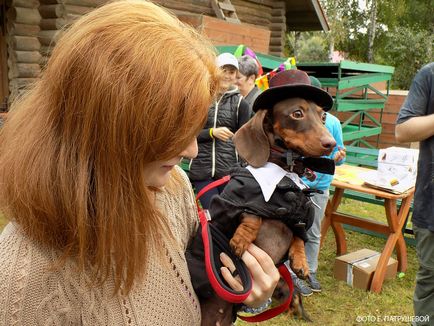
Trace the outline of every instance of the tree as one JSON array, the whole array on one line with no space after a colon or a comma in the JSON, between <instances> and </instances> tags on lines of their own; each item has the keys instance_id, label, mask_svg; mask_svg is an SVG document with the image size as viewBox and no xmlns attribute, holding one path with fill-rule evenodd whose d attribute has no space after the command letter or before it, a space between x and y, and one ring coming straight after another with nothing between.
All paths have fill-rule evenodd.
<instances>
[{"instance_id":1,"label":"tree","mask_svg":"<svg viewBox=\"0 0 434 326\"><path fill-rule=\"evenodd\" d=\"M433 38L431 32L425 30L408 27L397 27L389 32L388 40L384 47L379 52L382 58L380 59L385 63L396 67L392 81L394 88L403 89L408 89L415 74L424 64L433 60L432 54Z\"/></svg>"},{"instance_id":2,"label":"tree","mask_svg":"<svg viewBox=\"0 0 434 326\"><path fill-rule=\"evenodd\" d=\"M371 0L370 15L368 31L368 49L367 56L368 62L372 63L374 60L374 42L376 33L377 23L377 0Z\"/></svg>"},{"instance_id":3,"label":"tree","mask_svg":"<svg viewBox=\"0 0 434 326\"><path fill-rule=\"evenodd\" d=\"M317 35L313 35L315 36L310 37L303 41L298 52L297 61L302 62L315 62L328 61L328 54L327 50L326 43L323 37Z\"/></svg>"}]
</instances>

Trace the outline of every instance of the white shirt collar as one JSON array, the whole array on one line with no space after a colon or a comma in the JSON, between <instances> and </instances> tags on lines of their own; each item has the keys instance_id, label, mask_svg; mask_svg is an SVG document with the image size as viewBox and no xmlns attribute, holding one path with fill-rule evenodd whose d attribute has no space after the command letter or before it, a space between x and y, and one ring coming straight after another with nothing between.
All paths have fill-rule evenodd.
<instances>
[{"instance_id":1,"label":"white shirt collar","mask_svg":"<svg viewBox=\"0 0 434 326\"><path fill-rule=\"evenodd\" d=\"M251 173L260 186L263 195L266 202L268 202L272 195L278 183L287 175L300 189L306 188L306 186L297 174L292 172L288 172L279 166L268 161L265 165L259 168L255 168L249 165L246 167Z\"/></svg>"}]
</instances>

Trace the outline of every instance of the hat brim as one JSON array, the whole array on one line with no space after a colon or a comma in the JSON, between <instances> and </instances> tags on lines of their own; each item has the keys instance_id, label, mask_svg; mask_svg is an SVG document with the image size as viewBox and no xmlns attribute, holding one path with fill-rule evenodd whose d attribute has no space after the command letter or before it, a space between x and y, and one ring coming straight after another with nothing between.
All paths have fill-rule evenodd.
<instances>
[{"instance_id":1,"label":"hat brim","mask_svg":"<svg viewBox=\"0 0 434 326\"><path fill-rule=\"evenodd\" d=\"M333 104L333 98L325 91L320 88L314 86L308 85L300 85L289 85L281 86L270 88L261 93L256 99L254 103L252 108L254 112L256 112L261 109L272 109L276 103L288 99L297 97L312 101L318 105L318 106L322 107L324 111L328 111L332 108Z\"/></svg>"}]
</instances>

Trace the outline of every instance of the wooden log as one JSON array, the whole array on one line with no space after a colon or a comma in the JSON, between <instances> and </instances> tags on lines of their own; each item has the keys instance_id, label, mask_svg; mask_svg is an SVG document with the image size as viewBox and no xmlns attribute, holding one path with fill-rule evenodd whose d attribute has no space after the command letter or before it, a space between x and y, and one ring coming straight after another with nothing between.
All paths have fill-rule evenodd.
<instances>
[{"instance_id":1,"label":"wooden log","mask_svg":"<svg viewBox=\"0 0 434 326\"><path fill-rule=\"evenodd\" d=\"M7 17L9 21L10 21L18 23L34 25L39 25L40 19L41 21L41 16L38 9L36 8L27 8L15 7L11 7L8 11Z\"/></svg>"},{"instance_id":2,"label":"wooden log","mask_svg":"<svg viewBox=\"0 0 434 326\"><path fill-rule=\"evenodd\" d=\"M273 31L279 31L284 30L284 25L280 23L271 23L269 26L270 30Z\"/></svg>"},{"instance_id":3,"label":"wooden log","mask_svg":"<svg viewBox=\"0 0 434 326\"><path fill-rule=\"evenodd\" d=\"M280 53L281 55L283 48L282 46L271 46L271 44L269 48L270 52L276 53Z\"/></svg>"},{"instance_id":4,"label":"wooden log","mask_svg":"<svg viewBox=\"0 0 434 326\"><path fill-rule=\"evenodd\" d=\"M30 36L37 36L41 28L37 25L19 24L21 23L8 22L7 25L7 30L9 35Z\"/></svg>"},{"instance_id":5,"label":"wooden log","mask_svg":"<svg viewBox=\"0 0 434 326\"><path fill-rule=\"evenodd\" d=\"M24 51L39 51L40 47L40 43L38 39L36 37L18 36L12 36L9 43L11 48L15 50Z\"/></svg>"},{"instance_id":6,"label":"wooden log","mask_svg":"<svg viewBox=\"0 0 434 326\"><path fill-rule=\"evenodd\" d=\"M285 9L272 9L271 11L271 15L274 16L286 16L286 12Z\"/></svg>"},{"instance_id":7,"label":"wooden log","mask_svg":"<svg viewBox=\"0 0 434 326\"><path fill-rule=\"evenodd\" d=\"M269 45L270 44L272 46L284 46L285 42L284 42L283 38L272 38L271 37Z\"/></svg>"},{"instance_id":8,"label":"wooden log","mask_svg":"<svg viewBox=\"0 0 434 326\"><path fill-rule=\"evenodd\" d=\"M41 71L39 64L25 63L20 63L14 64L8 60L8 64L9 68L8 75L9 79L18 78L35 78L39 76Z\"/></svg>"},{"instance_id":9,"label":"wooden log","mask_svg":"<svg viewBox=\"0 0 434 326\"><path fill-rule=\"evenodd\" d=\"M50 57L54 46L45 45L41 45L40 52L43 57L42 61L40 62L44 62L44 59Z\"/></svg>"},{"instance_id":10,"label":"wooden log","mask_svg":"<svg viewBox=\"0 0 434 326\"><path fill-rule=\"evenodd\" d=\"M44 18L56 18L63 17L65 14L65 8L63 4L52 4L48 5L41 5L39 8L40 15Z\"/></svg>"},{"instance_id":11,"label":"wooden log","mask_svg":"<svg viewBox=\"0 0 434 326\"><path fill-rule=\"evenodd\" d=\"M90 7L95 8L100 6L106 3L108 1L106 0L63 0L63 3L65 4L76 5L74 6Z\"/></svg>"},{"instance_id":12,"label":"wooden log","mask_svg":"<svg viewBox=\"0 0 434 326\"><path fill-rule=\"evenodd\" d=\"M273 7L277 9L280 8L286 8L285 1L274 1L273 6L275 6Z\"/></svg>"},{"instance_id":13,"label":"wooden log","mask_svg":"<svg viewBox=\"0 0 434 326\"><path fill-rule=\"evenodd\" d=\"M46 19L41 19L40 26L42 30L58 30L64 27L67 23L66 19L64 18L48 18Z\"/></svg>"},{"instance_id":14,"label":"wooden log","mask_svg":"<svg viewBox=\"0 0 434 326\"><path fill-rule=\"evenodd\" d=\"M68 14L80 15L84 15L88 13L93 10L95 9L91 7L81 6L69 5L65 5L65 12Z\"/></svg>"},{"instance_id":15,"label":"wooden log","mask_svg":"<svg viewBox=\"0 0 434 326\"><path fill-rule=\"evenodd\" d=\"M22 89L11 89L10 91L10 95L8 101L10 103L13 103L16 99L24 97L28 92L30 88L30 84L29 86ZM10 109L11 107L11 105L9 104Z\"/></svg>"},{"instance_id":16,"label":"wooden log","mask_svg":"<svg viewBox=\"0 0 434 326\"><path fill-rule=\"evenodd\" d=\"M166 8L170 10L177 10L181 11L185 13L191 13L202 14L208 16L215 17L215 14L209 2L204 4L200 3L197 4L192 1L187 2L176 0L156 0L152 2L158 3L162 5Z\"/></svg>"},{"instance_id":17,"label":"wooden log","mask_svg":"<svg viewBox=\"0 0 434 326\"><path fill-rule=\"evenodd\" d=\"M38 81L38 78L15 78L10 81L10 89L15 89L17 90L26 88L30 85Z\"/></svg>"},{"instance_id":18,"label":"wooden log","mask_svg":"<svg viewBox=\"0 0 434 326\"><path fill-rule=\"evenodd\" d=\"M286 17L284 16L281 16L277 17L272 17L270 21L271 23L275 23L286 24Z\"/></svg>"},{"instance_id":19,"label":"wooden log","mask_svg":"<svg viewBox=\"0 0 434 326\"><path fill-rule=\"evenodd\" d=\"M79 15L67 13L65 16L66 22L67 24L71 24L76 20L81 17L83 16Z\"/></svg>"},{"instance_id":20,"label":"wooden log","mask_svg":"<svg viewBox=\"0 0 434 326\"><path fill-rule=\"evenodd\" d=\"M40 64L42 57L42 56L39 51L16 51L10 50L9 53L9 59L14 63L35 63Z\"/></svg>"},{"instance_id":21,"label":"wooden log","mask_svg":"<svg viewBox=\"0 0 434 326\"><path fill-rule=\"evenodd\" d=\"M57 4L61 4L63 0L39 0L41 5L48 5Z\"/></svg>"},{"instance_id":22,"label":"wooden log","mask_svg":"<svg viewBox=\"0 0 434 326\"><path fill-rule=\"evenodd\" d=\"M56 44L62 33L61 31L57 30L43 30L42 32L41 30L38 36L38 39L42 46L43 45L47 45Z\"/></svg>"},{"instance_id":23,"label":"wooden log","mask_svg":"<svg viewBox=\"0 0 434 326\"><path fill-rule=\"evenodd\" d=\"M39 6L39 1L37 0L6 0L6 5L10 8L14 7L33 8L38 8Z\"/></svg>"}]
</instances>

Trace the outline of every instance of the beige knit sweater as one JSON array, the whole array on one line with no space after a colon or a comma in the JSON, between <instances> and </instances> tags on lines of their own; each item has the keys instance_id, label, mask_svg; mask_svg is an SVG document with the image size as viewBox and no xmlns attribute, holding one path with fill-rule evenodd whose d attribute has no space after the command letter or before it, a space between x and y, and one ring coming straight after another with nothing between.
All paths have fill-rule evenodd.
<instances>
[{"instance_id":1,"label":"beige knit sweater","mask_svg":"<svg viewBox=\"0 0 434 326\"><path fill-rule=\"evenodd\" d=\"M28 239L15 224L9 223L0 236L0 326L25 325L57 325L61 326L72 325L182 325L200 325L200 306L191 284L184 253L189 240L197 227L198 223L193 194L186 174L182 172L184 185L175 196L164 190L157 195L157 201L167 214L173 231L183 250L178 250L168 244L165 258L172 268L165 267L151 254L149 258L147 276L145 281L135 286L128 296L113 295L114 282L110 279L100 288L90 288L85 285L89 277L75 271L73 262L69 262L59 271L49 271L48 267L56 255L55 251L44 249Z\"/></svg>"}]
</instances>

